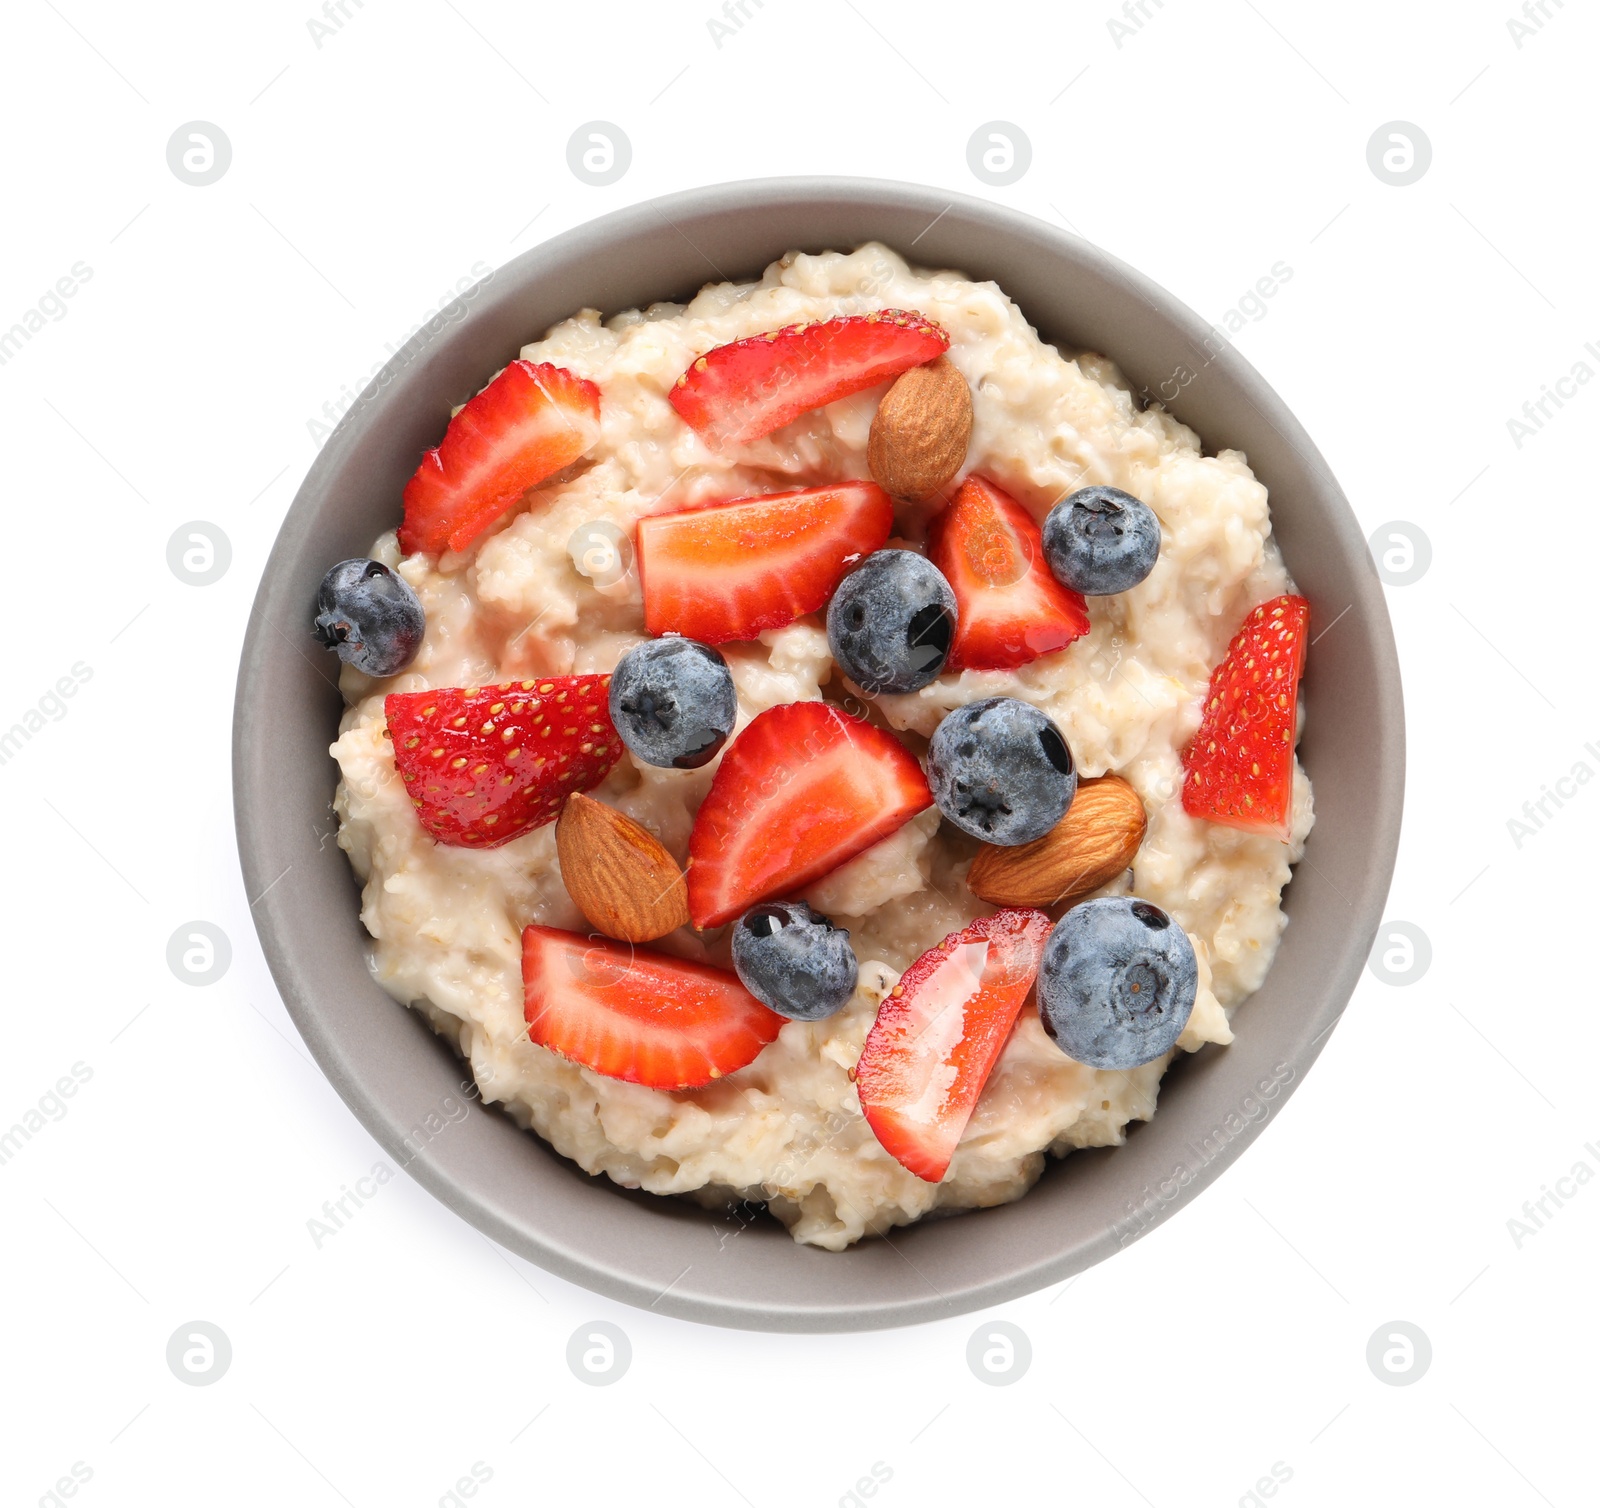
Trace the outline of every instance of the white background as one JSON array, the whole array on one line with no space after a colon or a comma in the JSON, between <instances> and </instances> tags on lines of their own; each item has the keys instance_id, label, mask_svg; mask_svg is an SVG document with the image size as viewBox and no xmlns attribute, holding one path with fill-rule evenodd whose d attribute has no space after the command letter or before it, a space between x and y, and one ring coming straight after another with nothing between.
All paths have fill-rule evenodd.
<instances>
[{"instance_id":1,"label":"white background","mask_svg":"<svg viewBox=\"0 0 1600 1508\"><path fill-rule=\"evenodd\" d=\"M309 0L236 6L20 0L6 8L0 331L82 261L93 274L0 370L8 571L1 729L82 664L93 675L0 770L6 823L8 993L0 1129L26 1115L77 1062L93 1075L0 1170L0 1482L6 1503L35 1504L77 1463L83 1504L438 1504L480 1462L479 1503L839 1504L881 1462L876 1503L1237 1504L1281 1462L1277 1503L1592 1503L1594 1255L1600 1188L1586 1184L1519 1246L1507 1223L1596 1144L1592 864L1600 791L1588 784L1518 847L1506 824L1600 743L1591 649L1596 391L1587 387L1519 449L1505 422L1600 341L1593 275L1594 13L1571 3L1514 41L1509 3L1291 5L1287 0L1146 0L1147 22L1114 41L1111 2L970 7L891 0L769 0L717 46L710 0L553 9L490 0L346 0L349 20L315 45ZM1428 934L1433 965L1404 989L1367 976L1314 1073L1219 1185L1115 1260L998 1312L895 1332L797 1339L708 1329L615 1305L506 1255L400 1175L319 1250L306 1221L383 1157L311 1063L273 990L254 936L231 837L229 735L235 659L262 562L315 448L307 422L352 391L462 277L614 206L710 181L798 172L860 173L942 185L1071 225L1218 321L1280 260L1294 274L1237 340L1309 428L1368 528L1408 520L1433 542L1427 575L1388 592L1405 670L1411 748L1406 827L1389 913ZM605 1318L631 1338L632 1369L611 1388L583 1386L564 1360L574 1330ZM164 1360L169 1335L193 1319L221 1327L234 1360L214 1386L182 1386ZM194 918L222 927L234 957L219 983L187 986L166 965L167 938ZM999 117L1032 140L1032 166L1012 187L983 184L967 166L968 137ZM1434 1360L1413 1386L1384 1386L1366 1364L1368 1337L1395 1319L1422 1327ZM964 1358L981 1319L1021 1326L1034 1360L1012 1386L984 1386ZM1396 118L1422 127L1434 158L1420 182L1396 188L1368 169L1368 138ZM221 126L234 157L219 182L195 188L167 167L168 137L194 119ZM194 519L226 533L233 563L216 585L190 586L167 567L168 537ZM568 171L568 136L598 118L632 139L630 171L602 189Z\"/></svg>"}]
</instances>

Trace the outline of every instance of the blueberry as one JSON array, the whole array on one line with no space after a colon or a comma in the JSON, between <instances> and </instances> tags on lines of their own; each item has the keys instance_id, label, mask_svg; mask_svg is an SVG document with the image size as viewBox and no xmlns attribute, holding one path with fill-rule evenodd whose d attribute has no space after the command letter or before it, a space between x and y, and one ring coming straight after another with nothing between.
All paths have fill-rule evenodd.
<instances>
[{"instance_id":1,"label":"blueberry","mask_svg":"<svg viewBox=\"0 0 1600 1508\"><path fill-rule=\"evenodd\" d=\"M733 680L724 657L715 649L691 639L673 636L643 642L627 653L612 672L608 705L614 725L626 746L637 759L649 765L687 770L703 766L717 754L733 730L738 706Z\"/></svg>"},{"instance_id":2,"label":"blueberry","mask_svg":"<svg viewBox=\"0 0 1600 1508\"><path fill-rule=\"evenodd\" d=\"M1128 896L1090 900L1071 909L1056 925L1047 941L1038 981L1039 1018L1047 1033L1070 1058L1098 1069L1131 1069L1161 1056L1174 1046L1189 1018L1197 993L1197 962L1187 934L1164 911L1149 903Z\"/></svg>"},{"instance_id":3,"label":"blueberry","mask_svg":"<svg viewBox=\"0 0 1600 1508\"><path fill-rule=\"evenodd\" d=\"M1094 486L1078 490L1055 505L1045 520L1042 533L1045 555L1050 570L1061 584L1086 595L1104 596L1127 591L1145 579L1155 566L1160 546L1160 525L1151 509L1139 499L1114 487Z\"/></svg>"},{"instance_id":4,"label":"blueberry","mask_svg":"<svg viewBox=\"0 0 1600 1508\"><path fill-rule=\"evenodd\" d=\"M949 713L936 728L928 750L928 775L939 809L954 826L988 843L1010 847L1033 841L1052 829L1066 813L1076 791L1077 778L1072 755L1055 724L1043 711L1014 697L994 697L970 703Z\"/></svg>"},{"instance_id":5,"label":"blueberry","mask_svg":"<svg viewBox=\"0 0 1600 1508\"><path fill-rule=\"evenodd\" d=\"M832 1015L844 1006L856 990L858 964L847 933L801 902L778 901L760 904L745 913L733 929L732 954L736 974L748 990L773 1011L794 1020L815 1021Z\"/></svg>"},{"instance_id":6,"label":"blueberry","mask_svg":"<svg viewBox=\"0 0 1600 1508\"><path fill-rule=\"evenodd\" d=\"M383 563L365 558L342 561L330 569L321 582L317 596L313 635L326 647L335 649L340 659L372 677L390 677L412 662L424 638L426 622L423 606L408 583Z\"/></svg>"},{"instance_id":7,"label":"blueberry","mask_svg":"<svg viewBox=\"0 0 1600 1508\"><path fill-rule=\"evenodd\" d=\"M827 611L827 631L831 651L838 666L869 695L915 691L933 681L944 668L957 625L957 604L953 590L941 572L924 557L908 550L884 549L871 554L839 584Z\"/></svg>"}]
</instances>

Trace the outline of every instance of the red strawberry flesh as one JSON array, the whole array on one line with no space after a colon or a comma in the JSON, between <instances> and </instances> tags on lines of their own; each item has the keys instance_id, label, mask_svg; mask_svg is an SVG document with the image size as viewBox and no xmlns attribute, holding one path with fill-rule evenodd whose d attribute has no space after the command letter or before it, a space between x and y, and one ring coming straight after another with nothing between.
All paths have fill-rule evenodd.
<instances>
[{"instance_id":1,"label":"red strawberry flesh","mask_svg":"<svg viewBox=\"0 0 1600 1508\"><path fill-rule=\"evenodd\" d=\"M823 607L840 580L856 561L885 544L893 526L893 504L873 481L852 481L836 485L735 500L709 507L646 517L638 522L638 560L647 629L653 635L677 633L711 644L753 638L762 630L781 627Z\"/></svg>"},{"instance_id":2,"label":"red strawberry flesh","mask_svg":"<svg viewBox=\"0 0 1600 1508\"><path fill-rule=\"evenodd\" d=\"M529 489L581 458L599 439L599 388L558 366L514 360L451 419L442 442L427 452L405 490L400 545L405 552L463 550Z\"/></svg>"},{"instance_id":3,"label":"red strawberry flesh","mask_svg":"<svg viewBox=\"0 0 1600 1508\"><path fill-rule=\"evenodd\" d=\"M523 932L525 1014L530 1040L602 1075L667 1091L700 1087L748 1065L781 1030L785 1020L756 1000L730 972L628 945L535 925Z\"/></svg>"},{"instance_id":4,"label":"red strawberry flesh","mask_svg":"<svg viewBox=\"0 0 1600 1508\"><path fill-rule=\"evenodd\" d=\"M890 734L819 700L774 707L757 716L724 754L691 832L687 884L691 920L701 930L725 924L759 901L792 895L894 832L933 803L932 792L915 757Z\"/></svg>"},{"instance_id":5,"label":"red strawberry flesh","mask_svg":"<svg viewBox=\"0 0 1600 1508\"><path fill-rule=\"evenodd\" d=\"M929 557L950 582L958 603L958 622L947 665L950 670L1015 669L1047 653L1064 648L1089 631L1090 622L1084 597L1057 582L1046 564L1040 528L1025 507L991 481L969 475L948 507L935 518L930 530Z\"/></svg>"},{"instance_id":6,"label":"red strawberry flesh","mask_svg":"<svg viewBox=\"0 0 1600 1508\"><path fill-rule=\"evenodd\" d=\"M1051 922L1043 911L1011 908L974 922L916 960L881 1005L854 1072L863 1111L881 1145L915 1176L932 1183L942 1179L1036 976Z\"/></svg>"},{"instance_id":7,"label":"red strawberry flesh","mask_svg":"<svg viewBox=\"0 0 1600 1508\"><path fill-rule=\"evenodd\" d=\"M568 793L591 789L606 777L623 751L608 710L609 675L581 675L530 680L477 688L446 688L388 695L384 705L396 766L425 830L443 845L492 848L556 819Z\"/></svg>"},{"instance_id":8,"label":"red strawberry flesh","mask_svg":"<svg viewBox=\"0 0 1600 1508\"><path fill-rule=\"evenodd\" d=\"M669 398L677 412L713 448L720 449L758 439L808 411L873 386L941 356L949 346L949 336L941 327L913 311L886 309L874 313L792 325L714 348L695 360L671 388Z\"/></svg>"},{"instance_id":9,"label":"red strawberry flesh","mask_svg":"<svg viewBox=\"0 0 1600 1508\"><path fill-rule=\"evenodd\" d=\"M1193 816L1287 841L1290 835L1297 694L1307 650L1309 604L1304 597L1284 595L1260 604L1249 615L1212 674L1199 729L1185 756L1184 810Z\"/></svg>"}]
</instances>

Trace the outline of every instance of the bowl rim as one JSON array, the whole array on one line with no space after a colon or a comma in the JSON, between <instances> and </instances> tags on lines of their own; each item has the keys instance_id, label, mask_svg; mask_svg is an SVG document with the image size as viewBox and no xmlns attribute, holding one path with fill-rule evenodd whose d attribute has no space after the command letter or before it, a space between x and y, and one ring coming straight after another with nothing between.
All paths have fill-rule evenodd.
<instances>
[{"instance_id":1,"label":"bowl rim","mask_svg":"<svg viewBox=\"0 0 1600 1508\"><path fill-rule=\"evenodd\" d=\"M411 1150L409 1111L375 1085L349 1056L335 1004L323 999L281 895L273 897L283 852L271 790L270 725L275 712L257 695L291 592L287 566L325 505L329 487L387 408L383 389L447 347L450 326L430 322L403 345L368 383L318 452L280 526L251 610L236 683L233 753L236 834L250 908L270 971L296 1027L337 1092L377 1141L443 1203L508 1249L580 1285L653 1312L738 1328L802 1331L854 1330L924 1322L995 1304L1069 1277L1129 1242L1112 1225L1061 1249L966 1280L950 1292L829 1303L728 1295L693 1282L665 1292L631 1251L601 1259L549 1230L531 1230L478 1190L466 1189L461 1168ZM1284 1097L1299 1084L1349 1002L1382 916L1398 847L1404 789L1405 745L1399 664L1384 596L1354 513L1311 440L1279 396L1229 342L1212 352L1213 327L1155 283L1091 243L1029 215L966 195L890 180L815 175L732 181L645 200L572 227L494 270L464 297L497 283L500 300L557 265L568 266L623 240L637 243L666 224L686 239L683 222L812 206L865 215L916 212L934 224L952 213L1009 242L1025 243L1084 276L1122 285L1195 352L1206 351L1205 367L1297 455L1318 517L1347 568L1374 698L1367 738L1372 843L1363 866L1334 888L1349 914L1314 1001L1282 1048L1292 1069ZM1146 1234L1210 1185L1260 1133L1271 1113L1231 1136L1130 1239ZM841 1264L876 1241L821 1258ZM924 262L891 240L916 265L951 265L935 256ZM895 1231L896 1238L943 1222L925 1221ZM397 1007L397 1024L417 1013ZM1305 890L1297 877L1285 896Z\"/></svg>"}]
</instances>

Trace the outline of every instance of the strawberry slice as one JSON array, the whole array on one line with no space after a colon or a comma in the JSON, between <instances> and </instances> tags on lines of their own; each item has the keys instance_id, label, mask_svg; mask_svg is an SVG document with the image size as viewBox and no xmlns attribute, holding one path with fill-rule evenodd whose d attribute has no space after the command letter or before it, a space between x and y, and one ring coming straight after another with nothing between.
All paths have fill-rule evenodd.
<instances>
[{"instance_id":1,"label":"strawberry slice","mask_svg":"<svg viewBox=\"0 0 1600 1508\"><path fill-rule=\"evenodd\" d=\"M404 552L462 550L530 488L577 460L599 440L599 387L558 366L514 360L451 419L441 444L427 452L404 492L404 518L398 538Z\"/></svg>"},{"instance_id":2,"label":"strawberry slice","mask_svg":"<svg viewBox=\"0 0 1600 1508\"><path fill-rule=\"evenodd\" d=\"M533 924L523 932L523 976L529 1039L603 1075L659 1089L676 1090L703 1086L748 1065L778 1034L785 1020L757 1001L732 973L649 950Z\"/></svg>"},{"instance_id":3,"label":"strawberry slice","mask_svg":"<svg viewBox=\"0 0 1600 1508\"><path fill-rule=\"evenodd\" d=\"M669 398L677 412L713 448L720 449L758 439L812 409L868 388L942 355L950 345L947 332L915 311L885 309L871 314L797 324L716 347L694 361L671 388Z\"/></svg>"},{"instance_id":4,"label":"strawberry slice","mask_svg":"<svg viewBox=\"0 0 1600 1508\"><path fill-rule=\"evenodd\" d=\"M694 927L704 930L728 922L759 901L793 894L886 837L933 803L932 792L915 757L891 735L819 700L774 707L757 716L725 753L691 831L687 880L689 907Z\"/></svg>"},{"instance_id":5,"label":"strawberry slice","mask_svg":"<svg viewBox=\"0 0 1600 1508\"><path fill-rule=\"evenodd\" d=\"M893 527L893 506L887 494L871 480L734 500L714 506L646 517L638 523L638 561L647 630L652 635L674 632L711 644L753 638L762 630L784 626L823 607L842 577L858 559L884 545Z\"/></svg>"},{"instance_id":6,"label":"strawberry slice","mask_svg":"<svg viewBox=\"0 0 1600 1508\"><path fill-rule=\"evenodd\" d=\"M1247 618L1212 674L1200 727L1184 758L1183 807L1191 815L1248 831L1289 839L1298 686L1306 656L1310 605L1304 597L1284 595L1258 605Z\"/></svg>"},{"instance_id":7,"label":"strawberry slice","mask_svg":"<svg viewBox=\"0 0 1600 1508\"><path fill-rule=\"evenodd\" d=\"M1084 597L1057 582L1046 564L1040 528L1022 504L987 479L970 475L930 529L929 557L951 583L959 607L957 628L947 664L948 669L1013 669L1066 646L1089 631L1090 622Z\"/></svg>"},{"instance_id":8,"label":"strawberry slice","mask_svg":"<svg viewBox=\"0 0 1600 1508\"><path fill-rule=\"evenodd\" d=\"M623 751L608 711L609 675L577 675L462 689L446 688L386 696L385 711L397 768L425 829L441 844L471 848L493 848L555 819L568 793L588 790L605 778Z\"/></svg>"},{"instance_id":9,"label":"strawberry slice","mask_svg":"<svg viewBox=\"0 0 1600 1508\"><path fill-rule=\"evenodd\" d=\"M936 1184L942 1177L1034 981L1052 924L1042 910L1013 908L976 921L918 958L882 1003L854 1072L862 1109L880 1144L915 1176Z\"/></svg>"}]
</instances>

